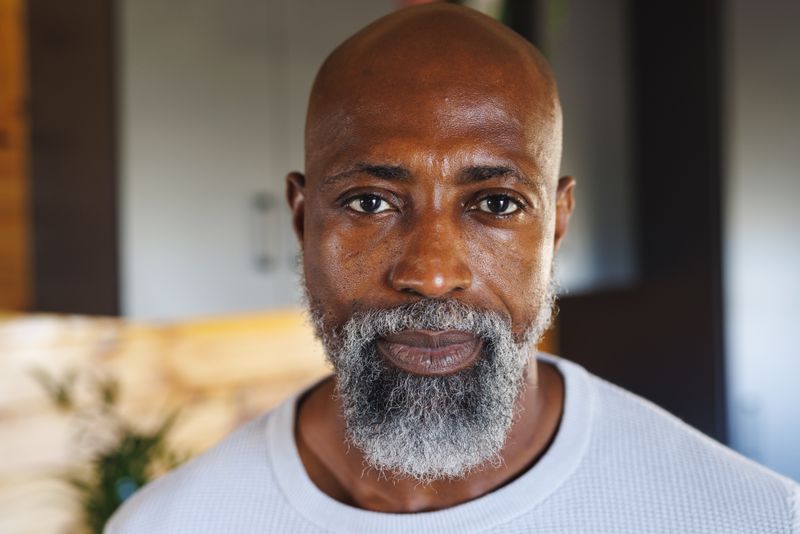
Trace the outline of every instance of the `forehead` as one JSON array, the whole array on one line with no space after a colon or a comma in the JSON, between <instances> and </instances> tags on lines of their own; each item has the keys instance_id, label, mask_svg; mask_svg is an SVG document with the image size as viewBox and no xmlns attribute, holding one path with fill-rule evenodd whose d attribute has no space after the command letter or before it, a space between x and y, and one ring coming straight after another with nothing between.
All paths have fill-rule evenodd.
<instances>
[{"instance_id":1,"label":"forehead","mask_svg":"<svg viewBox=\"0 0 800 534\"><path fill-rule=\"evenodd\" d=\"M555 86L546 63L531 45L499 23L468 9L433 4L429 7L403 10L378 21L352 37L333 52L320 70L312 90L306 126L306 174L310 180L343 158L362 158L374 152L393 152L396 158L427 155L452 156L452 150L490 152L499 150L536 159L549 174L560 153L561 121Z\"/></svg>"},{"instance_id":2,"label":"forehead","mask_svg":"<svg viewBox=\"0 0 800 534\"><path fill-rule=\"evenodd\" d=\"M360 80L361 83L346 83L323 94L313 107L314 121L309 121L306 142L306 172L310 179L335 171L337 167L365 160L409 165L411 159L454 164L459 161L474 164L481 161L511 160L521 166L535 167L536 174L552 173L552 160L560 141L560 125L552 104L541 96L542 89L531 85L520 90L517 80L505 80L496 75L479 80L426 79Z\"/></svg>"}]
</instances>

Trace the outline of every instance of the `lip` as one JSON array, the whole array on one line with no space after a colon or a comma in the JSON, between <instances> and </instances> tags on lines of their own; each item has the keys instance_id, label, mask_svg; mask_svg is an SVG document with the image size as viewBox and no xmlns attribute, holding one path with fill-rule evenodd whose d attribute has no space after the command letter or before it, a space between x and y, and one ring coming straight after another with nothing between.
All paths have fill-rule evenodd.
<instances>
[{"instance_id":1,"label":"lip","mask_svg":"<svg viewBox=\"0 0 800 534\"><path fill-rule=\"evenodd\" d=\"M421 330L407 330L381 338L377 342L377 351L393 366L412 374L434 376L456 373L473 365L479 356L483 345L482 339L468 332L456 330L439 331Z\"/></svg>"}]
</instances>

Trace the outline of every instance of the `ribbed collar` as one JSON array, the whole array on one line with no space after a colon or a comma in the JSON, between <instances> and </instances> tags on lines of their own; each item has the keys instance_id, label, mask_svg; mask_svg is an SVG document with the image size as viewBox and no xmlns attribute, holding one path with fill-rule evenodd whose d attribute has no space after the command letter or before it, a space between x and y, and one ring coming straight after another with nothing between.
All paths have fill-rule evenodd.
<instances>
[{"instance_id":1,"label":"ribbed collar","mask_svg":"<svg viewBox=\"0 0 800 534\"><path fill-rule=\"evenodd\" d=\"M563 376L565 388L564 410L555 439L547 451L531 469L510 483L480 498L440 511L401 514L367 511L340 503L319 490L309 478L300 458L294 436L295 407L302 392L284 401L270 417L266 429L269 446L270 463L280 488L290 505L308 520L324 531L343 533L365 532L376 533L432 532L462 534L485 531L511 520L535 507L559 488L574 471L584 456L590 437L592 420L593 394L587 373L582 367L562 359L547 355L540 355L539 359L553 364Z\"/></svg>"}]
</instances>

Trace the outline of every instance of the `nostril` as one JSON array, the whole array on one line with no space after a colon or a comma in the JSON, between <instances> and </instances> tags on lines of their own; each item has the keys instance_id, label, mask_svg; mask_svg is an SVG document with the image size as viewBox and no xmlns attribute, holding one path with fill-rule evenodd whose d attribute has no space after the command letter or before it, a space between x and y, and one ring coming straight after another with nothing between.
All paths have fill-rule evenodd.
<instances>
[{"instance_id":1,"label":"nostril","mask_svg":"<svg viewBox=\"0 0 800 534\"><path fill-rule=\"evenodd\" d=\"M467 263L457 254L423 254L418 252L413 255L409 254L402 256L388 273L388 284L392 289L405 295L421 296L427 298L436 298L445 296L453 292L463 292L471 286L471 273Z\"/></svg>"}]
</instances>

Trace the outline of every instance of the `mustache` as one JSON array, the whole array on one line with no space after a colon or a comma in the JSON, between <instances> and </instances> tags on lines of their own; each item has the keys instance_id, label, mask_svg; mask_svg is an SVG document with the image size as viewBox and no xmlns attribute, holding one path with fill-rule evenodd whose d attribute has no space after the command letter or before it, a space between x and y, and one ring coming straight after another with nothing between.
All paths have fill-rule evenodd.
<instances>
[{"instance_id":1,"label":"mustache","mask_svg":"<svg viewBox=\"0 0 800 534\"><path fill-rule=\"evenodd\" d=\"M367 308L356 308L342 330L344 334L355 334L362 338L370 337L374 338L394 334L406 330L429 330L433 331L454 330L466 331L478 336L485 337L494 333L499 329L511 329L511 317L492 310L468 304L454 298L426 298L412 302L389 307Z\"/></svg>"}]
</instances>

